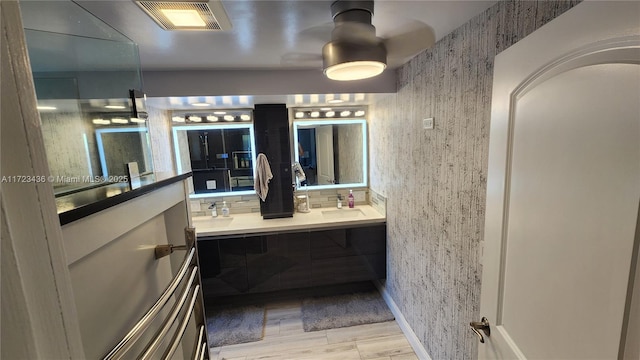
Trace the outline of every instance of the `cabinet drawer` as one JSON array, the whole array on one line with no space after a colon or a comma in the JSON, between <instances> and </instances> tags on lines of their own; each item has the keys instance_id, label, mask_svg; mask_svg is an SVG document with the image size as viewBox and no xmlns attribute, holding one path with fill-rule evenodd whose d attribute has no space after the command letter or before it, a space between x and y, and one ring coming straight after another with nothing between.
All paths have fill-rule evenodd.
<instances>
[{"instance_id":1,"label":"cabinet drawer","mask_svg":"<svg viewBox=\"0 0 640 360\"><path fill-rule=\"evenodd\" d=\"M386 252L386 225L377 226L320 231L314 231L310 233L311 245L311 255L313 259L320 259L369 254L376 254Z\"/></svg>"},{"instance_id":2,"label":"cabinet drawer","mask_svg":"<svg viewBox=\"0 0 640 360\"><path fill-rule=\"evenodd\" d=\"M314 286L341 283L381 279L386 276L386 257L382 254L371 254L367 255L350 256L335 258L317 259L312 260L312 282Z\"/></svg>"}]
</instances>

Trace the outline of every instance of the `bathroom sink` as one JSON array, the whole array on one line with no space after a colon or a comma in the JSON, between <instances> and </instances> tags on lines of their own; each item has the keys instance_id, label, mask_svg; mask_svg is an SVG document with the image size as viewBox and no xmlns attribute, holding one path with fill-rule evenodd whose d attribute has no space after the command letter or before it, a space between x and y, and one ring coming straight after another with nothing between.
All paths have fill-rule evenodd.
<instances>
[{"instance_id":1,"label":"bathroom sink","mask_svg":"<svg viewBox=\"0 0 640 360\"><path fill-rule=\"evenodd\" d=\"M225 227L229 225L233 220L235 218L231 217L223 217L219 216L215 218L211 218L210 223L213 227Z\"/></svg>"},{"instance_id":2,"label":"bathroom sink","mask_svg":"<svg viewBox=\"0 0 640 360\"><path fill-rule=\"evenodd\" d=\"M333 210L328 210L322 211L322 214L325 219L340 219L351 218L364 217L364 213L359 209L337 209Z\"/></svg>"}]
</instances>

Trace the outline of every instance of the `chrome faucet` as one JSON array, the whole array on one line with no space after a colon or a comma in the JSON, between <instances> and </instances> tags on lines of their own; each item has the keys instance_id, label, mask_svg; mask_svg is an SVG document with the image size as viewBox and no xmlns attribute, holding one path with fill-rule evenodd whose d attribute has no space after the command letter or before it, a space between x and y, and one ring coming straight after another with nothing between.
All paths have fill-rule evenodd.
<instances>
[{"instance_id":1,"label":"chrome faucet","mask_svg":"<svg viewBox=\"0 0 640 360\"><path fill-rule=\"evenodd\" d=\"M216 217L218 216L217 211L216 202L214 202L207 208L212 210L212 217Z\"/></svg>"}]
</instances>

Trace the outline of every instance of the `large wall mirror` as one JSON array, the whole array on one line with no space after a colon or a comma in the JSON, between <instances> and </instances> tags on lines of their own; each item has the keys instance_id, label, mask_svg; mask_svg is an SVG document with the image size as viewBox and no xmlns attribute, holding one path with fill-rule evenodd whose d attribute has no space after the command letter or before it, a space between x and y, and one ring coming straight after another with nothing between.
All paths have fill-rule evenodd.
<instances>
[{"instance_id":1,"label":"large wall mirror","mask_svg":"<svg viewBox=\"0 0 640 360\"><path fill-rule=\"evenodd\" d=\"M174 116L173 137L177 168L179 173L191 171L193 175L192 179L194 193L190 197L195 198L229 195L245 195L254 194L254 167L256 155L254 149L255 138L249 113L236 116L226 114L229 118L218 123L218 116L208 115L200 116ZM186 119L185 124L180 124L181 118Z\"/></svg>"},{"instance_id":2,"label":"large wall mirror","mask_svg":"<svg viewBox=\"0 0 640 360\"><path fill-rule=\"evenodd\" d=\"M148 130L146 127L129 127L117 128L98 129L95 132L101 169L103 176L113 178L128 176L126 164L132 162L137 162L140 175L147 175L153 172L151 148Z\"/></svg>"},{"instance_id":3,"label":"large wall mirror","mask_svg":"<svg viewBox=\"0 0 640 360\"><path fill-rule=\"evenodd\" d=\"M116 113L100 111L99 103L115 105L127 109L127 99L92 100L56 99L54 100L39 100L39 107L44 143L54 192L57 197L92 188L118 182L127 183L126 163L134 162L138 164L141 175L153 175L152 155L147 120L138 118L133 118L129 112Z\"/></svg>"},{"instance_id":4,"label":"large wall mirror","mask_svg":"<svg viewBox=\"0 0 640 360\"><path fill-rule=\"evenodd\" d=\"M366 119L323 119L321 120L297 120L293 122L294 152L295 161L301 165L306 177L306 181L296 183L298 187L306 185L310 189L342 188L347 187L367 187L367 136Z\"/></svg>"}]
</instances>

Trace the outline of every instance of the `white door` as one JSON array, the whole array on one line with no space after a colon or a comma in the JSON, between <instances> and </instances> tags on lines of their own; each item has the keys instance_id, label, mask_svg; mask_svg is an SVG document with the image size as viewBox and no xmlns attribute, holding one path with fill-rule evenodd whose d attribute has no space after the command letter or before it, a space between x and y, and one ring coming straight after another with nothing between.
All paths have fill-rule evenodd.
<instances>
[{"instance_id":1,"label":"white door","mask_svg":"<svg viewBox=\"0 0 640 360\"><path fill-rule=\"evenodd\" d=\"M333 147L333 125L323 125L316 127L316 151L317 157L318 179L318 184L323 185L334 184L335 182L334 160Z\"/></svg>"},{"instance_id":2,"label":"white door","mask_svg":"<svg viewBox=\"0 0 640 360\"><path fill-rule=\"evenodd\" d=\"M640 8L639 2L592 2L586 1L565 13L496 57L494 75L481 306L480 316L488 318L490 337L480 331L486 342L479 344L479 357L493 359L616 359L623 350L630 304L628 297L631 270L635 272L634 245L640 198Z\"/></svg>"}]
</instances>

